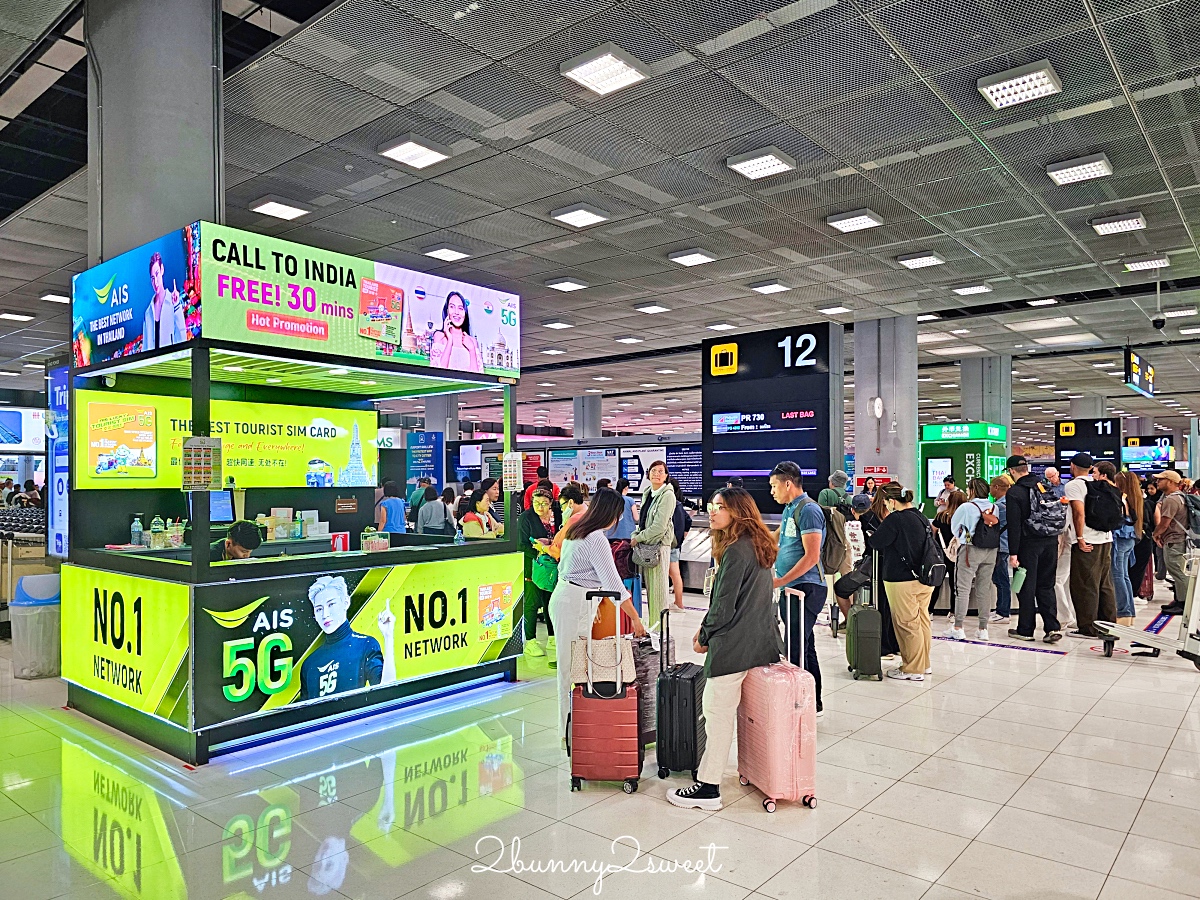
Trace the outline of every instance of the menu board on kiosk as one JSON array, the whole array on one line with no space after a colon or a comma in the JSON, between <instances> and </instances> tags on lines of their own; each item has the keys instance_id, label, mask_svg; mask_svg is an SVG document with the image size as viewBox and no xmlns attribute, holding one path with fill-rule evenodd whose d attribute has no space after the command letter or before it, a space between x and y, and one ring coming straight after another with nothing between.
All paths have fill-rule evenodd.
<instances>
[{"instance_id":1,"label":"menu board on kiosk","mask_svg":"<svg viewBox=\"0 0 1200 900\"><path fill-rule=\"evenodd\" d=\"M1121 420L1116 418L1061 420L1057 422L1055 437L1055 456L1058 468L1065 478L1070 476L1070 459L1076 454L1082 452L1089 454L1095 462L1108 460L1119 470L1122 464Z\"/></svg>"}]
</instances>

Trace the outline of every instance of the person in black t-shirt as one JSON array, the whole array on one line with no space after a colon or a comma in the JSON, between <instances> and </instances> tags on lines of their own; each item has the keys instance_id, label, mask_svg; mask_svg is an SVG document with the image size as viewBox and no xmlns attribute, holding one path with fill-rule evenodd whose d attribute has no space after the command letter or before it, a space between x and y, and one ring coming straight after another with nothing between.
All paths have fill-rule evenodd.
<instances>
[{"instance_id":1,"label":"person in black t-shirt","mask_svg":"<svg viewBox=\"0 0 1200 900\"><path fill-rule=\"evenodd\" d=\"M323 576L311 585L308 593L316 621L324 633L324 639L307 657L301 667L300 700L309 700L366 687L392 683L396 680L396 666L393 645L395 618L387 604L378 617L378 625L384 640L383 646L373 637L353 631L347 618L350 601L349 589L343 577Z\"/></svg>"},{"instance_id":2,"label":"person in black t-shirt","mask_svg":"<svg viewBox=\"0 0 1200 900\"><path fill-rule=\"evenodd\" d=\"M926 542L933 540L929 522L912 504L914 494L895 482L890 482L879 488L889 512L870 539L870 547L880 553L880 568L902 657L902 665L887 672L889 678L922 682L930 671L931 625L928 607L933 588L920 583L917 571L923 558Z\"/></svg>"},{"instance_id":3,"label":"person in black t-shirt","mask_svg":"<svg viewBox=\"0 0 1200 900\"><path fill-rule=\"evenodd\" d=\"M261 531L256 524L247 520L240 520L231 525L225 537L210 544L210 562L248 559L262 543Z\"/></svg>"}]
</instances>

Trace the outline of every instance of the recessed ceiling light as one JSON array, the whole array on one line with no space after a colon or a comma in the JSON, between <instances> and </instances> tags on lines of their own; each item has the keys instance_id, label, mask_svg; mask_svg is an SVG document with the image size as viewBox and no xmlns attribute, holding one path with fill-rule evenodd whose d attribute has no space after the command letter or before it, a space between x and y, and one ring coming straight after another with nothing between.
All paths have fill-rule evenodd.
<instances>
[{"instance_id":1,"label":"recessed ceiling light","mask_svg":"<svg viewBox=\"0 0 1200 900\"><path fill-rule=\"evenodd\" d=\"M838 305L840 306L827 307L820 309L817 311L825 315L837 315L846 313L851 311L848 307Z\"/></svg>"},{"instance_id":2,"label":"recessed ceiling light","mask_svg":"<svg viewBox=\"0 0 1200 900\"><path fill-rule=\"evenodd\" d=\"M0 314L0 319L19 322L24 322L31 321L34 317L30 315L6 312Z\"/></svg>"},{"instance_id":3,"label":"recessed ceiling light","mask_svg":"<svg viewBox=\"0 0 1200 900\"><path fill-rule=\"evenodd\" d=\"M736 326L727 322L721 322L717 322L711 323L706 326L707 329L715 331L724 331L736 329Z\"/></svg>"},{"instance_id":4,"label":"recessed ceiling light","mask_svg":"<svg viewBox=\"0 0 1200 900\"><path fill-rule=\"evenodd\" d=\"M1030 383L1039 381L1040 379L1036 377L1023 377L1018 380L1024 383Z\"/></svg>"},{"instance_id":5,"label":"recessed ceiling light","mask_svg":"<svg viewBox=\"0 0 1200 900\"><path fill-rule=\"evenodd\" d=\"M977 82L977 88L994 109L1002 109L1039 98L1060 93L1062 89L1062 83L1048 60L1043 60L981 78Z\"/></svg>"},{"instance_id":6,"label":"recessed ceiling light","mask_svg":"<svg viewBox=\"0 0 1200 900\"><path fill-rule=\"evenodd\" d=\"M20 377L20 373L0 370L0 376L9 377Z\"/></svg>"},{"instance_id":7,"label":"recessed ceiling light","mask_svg":"<svg viewBox=\"0 0 1200 900\"><path fill-rule=\"evenodd\" d=\"M917 341L918 345L944 342L953 340L952 336L944 333L936 332L925 332L917 334Z\"/></svg>"},{"instance_id":8,"label":"recessed ceiling light","mask_svg":"<svg viewBox=\"0 0 1200 900\"><path fill-rule=\"evenodd\" d=\"M1057 298L1044 298L1027 301L1027 304L1031 307L1044 307L1057 305L1058 301Z\"/></svg>"},{"instance_id":9,"label":"recessed ceiling light","mask_svg":"<svg viewBox=\"0 0 1200 900\"><path fill-rule=\"evenodd\" d=\"M563 330L575 327L573 323L560 318L551 318L541 322L541 326L554 330Z\"/></svg>"},{"instance_id":10,"label":"recessed ceiling light","mask_svg":"<svg viewBox=\"0 0 1200 900\"><path fill-rule=\"evenodd\" d=\"M1058 335L1035 339L1036 343L1045 346L1074 345L1099 342L1099 338L1095 334L1089 333L1077 333L1073 334Z\"/></svg>"},{"instance_id":11,"label":"recessed ceiling light","mask_svg":"<svg viewBox=\"0 0 1200 900\"><path fill-rule=\"evenodd\" d=\"M550 399L553 395L549 393L538 393L534 396L539 399Z\"/></svg>"},{"instance_id":12,"label":"recessed ceiling light","mask_svg":"<svg viewBox=\"0 0 1200 900\"><path fill-rule=\"evenodd\" d=\"M330 368L327 373L328 375L335 376L342 376L348 374L348 370L344 368Z\"/></svg>"},{"instance_id":13,"label":"recessed ceiling light","mask_svg":"<svg viewBox=\"0 0 1200 900\"><path fill-rule=\"evenodd\" d=\"M591 205L581 203L551 211L550 217L576 228L584 228L607 220L611 217L607 212Z\"/></svg>"},{"instance_id":14,"label":"recessed ceiling light","mask_svg":"<svg viewBox=\"0 0 1200 900\"><path fill-rule=\"evenodd\" d=\"M964 285L950 288L954 293L961 296L965 296L992 292L994 290L990 285L981 283L982 284Z\"/></svg>"},{"instance_id":15,"label":"recessed ceiling light","mask_svg":"<svg viewBox=\"0 0 1200 900\"><path fill-rule=\"evenodd\" d=\"M598 376L594 376L592 380L600 382L608 382L613 380L613 378L609 376L600 375Z\"/></svg>"},{"instance_id":16,"label":"recessed ceiling light","mask_svg":"<svg viewBox=\"0 0 1200 900\"><path fill-rule=\"evenodd\" d=\"M550 348L539 351L544 355L553 355L551 356L561 355L565 354L566 351L556 348Z\"/></svg>"},{"instance_id":17,"label":"recessed ceiling light","mask_svg":"<svg viewBox=\"0 0 1200 900\"><path fill-rule=\"evenodd\" d=\"M770 280L749 285L750 289L761 294L767 295L791 290L790 287L777 280Z\"/></svg>"},{"instance_id":18,"label":"recessed ceiling light","mask_svg":"<svg viewBox=\"0 0 1200 900\"><path fill-rule=\"evenodd\" d=\"M1117 364L1113 362L1092 363L1092 367L1097 368L1111 368L1116 366Z\"/></svg>"},{"instance_id":19,"label":"recessed ceiling light","mask_svg":"<svg viewBox=\"0 0 1200 900\"><path fill-rule=\"evenodd\" d=\"M548 287L563 292L571 292L584 289L588 287L588 283L575 278L566 277L547 280L544 284Z\"/></svg>"},{"instance_id":20,"label":"recessed ceiling light","mask_svg":"<svg viewBox=\"0 0 1200 900\"><path fill-rule=\"evenodd\" d=\"M938 314L929 313L925 314L917 315L916 322L921 323L932 321L939 320L940 316Z\"/></svg>"},{"instance_id":21,"label":"recessed ceiling light","mask_svg":"<svg viewBox=\"0 0 1200 900\"><path fill-rule=\"evenodd\" d=\"M961 346L949 347L931 348L927 352L937 355L946 356L951 356L987 352L985 348L973 345L959 345Z\"/></svg>"},{"instance_id":22,"label":"recessed ceiling light","mask_svg":"<svg viewBox=\"0 0 1200 900\"><path fill-rule=\"evenodd\" d=\"M1142 213L1134 212L1090 220L1090 224L1098 235L1108 235L1146 229L1147 223Z\"/></svg>"},{"instance_id":23,"label":"recessed ceiling light","mask_svg":"<svg viewBox=\"0 0 1200 900\"><path fill-rule=\"evenodd\" d=\"M756 180L796 169L796 160L774 146L726 158L726 166L751 180Z\"/></svg>"},{"instance_id":24,"label":"recessed ceiling light","mask_svg":"<svg viewBox=\"0 0 1200 900\"><path fill-rule=\"evenodd\" d=\"M1169 257L1164 253L1138 257L1130 258L1123 261L1127 271L1137 271L1150 270L1169 267L1171 265Z\"/></svg>"},{"instance_id":25,"label":"recessed ceiling light","mask_svg":"<svg viewBox=\"0 0 1200 900\"><path fill-rule=\"evenodd\" d=\"M698 248L676 251L668 254L668 259L680 265L688 267L705 264L714 261L715 258L705 251Z\"/></svg>"},{"instance_id":26,"label":"recessed ceiling light","mask_svg":"<svg viewBox=\"0 0 1200 900\"><path fill-rule=\"evenodd\" d=\"M25 363L22 368L33 369L38 369L40 370L45 368L44 364L34 363Z\"/></svg>"},{"instance_id":27,"label":"recessed ceiling light","mask_svg":"<svg viewBox=\"0 0 1200 900\"><path fill-rule=\"evenodd\" d=\"M638 311L647 314L656 314L670 311L670 309L655 302L649 302L633 306Z\"/></svg>"},{"instance_id":28,"label":"recessed ceiling light","mask_svg":"<svg viewBox=\"0 0 1200 900\"><path fill-rule=\"evenodd\" d=\"M543 387L551 387L556 386L556 383L552 382L539 382L536 386Z\"/></svg>"},{"instance_id":29,"label":"recessed ceiling light","mask_svg":"<svg viewBox=\"0 0 1200 900\"><path fill-rule=\"evenodd\" d=\"M659 387L658 383L648 382L646 383L641 383L639 387L650 389Z\"/></svg>"},{"instance_id":30,"label":"recessed ceiling light","mask_svg":"<svg viewBox=\"0 0 1200 900\"><path fill-rule=\"evenodd\" d=\"M934 266L944 264L946 261L934 253L926 251L918 253L904 255L896 257L896 261L908 269L916 269Z\"/></svg>"},{"instance_id":31,"label":"recessed ceiling light","mask_svg":"<svg viewBox=\"0 0 1200 900\"><path fill-rule=\"evenodd\" d=\"M1180 328L1178 332L1182 335L1187 335L1200 334L1200 327L1189 327L1187 328Z\"/></svg>"},{"instance_id":32,"label":"recessed ceiling light","mask_svg":"<svg viewBox=\"0 0 1200 900\"><path fill-rule=\"evenodd\" d=\"M1058 185L1064 185L1113 175L1113 167L1104 152L1085 157L1054 163L1046 166L1047 175Z\"/></svg>"},{"instance_id":33,"label":"recessed ceiling light","mask_svg":"<svg viewBox=\"0 0 1200 900\"><path fill-rule=\"evenodd\" d=\"M604 96L647 79L651 76L645 65L614 43L606 43L559 65L560 73L596 94Z\"/></svg>"},{"instance_id":34,"label":"recessed ceiling light","mask_svg":"<svg viewBox=\"0 0 1200 900\"><path fill-rule=\"evenodd\" d=\"M677 370L670 368L661 368L655 370L657 374L667 375L672 374L676 374Z\"/></svg>"},{"instance_id":35,"label":"recessed ceiling light","mask_svg":"<svg viewBox=\"0 0 1200 900\"><path fill-rule=\"evenodd\" d=\"M970 333L970 329L955 329L950 332L953 335L964 335Z\"/></svg>"},{"instance_id":36,"label":"recessed ceiling light","mask_svg":"<svg viewBox=\"0 0 1200 900\"><path fill-rule=\"evenodd\" d=\"M265 379L265 382L269 384L275 384L282 383L282 379L275 377L270 377Z\"/></svg>"},{"instance_id":37,"label":"recessed ceiling light","mask_svg":"<svg viewBox=\"0 0 1200 900\"><path fill-rule=\"evenodd\" d=\"M377 152L381 155L415 169L423 169L449 158L452 152L449 147L413 134L408 134L378 148Z\"/></svg>"},{"instance_id":38,"label":"recessed ceiling light","mask_svg":"<svg viewBox=\"0 0 1200 900\"><path fill-rule=\"evenodd\" d=\"M631 401L619 401L616 405L620 407L628 407L634 405Z\"/></svg>"},{"instance_id":39,"label":"recessed ceiling light","mask_svg":"<svg viewBox=\"0 0 1200 900\"><path fill-rule=\"evenodd\" d=\"M42 294L40 299L44 301L64 304L68 304L71 302L71 298L65 295L53 293Z\"/></svg>"},{"instance_id":40,"label":"recessed ceiling light","mask_svg":"<svg viewBox=\"0 0 1200 900\"><path fill-rule=\"evenodd\" d=\"M880 226L884 223L882 217L868 208L864 208L827 217L826 221L829 226L843 233L848 233Z\"/></svg>"},{"instance_id":41,"label":"recessed ceiling light","mask_svg":"<svg viewBox=\"0 0 1200 900\"><path fill-rule=\"evenodd\" d=\"M290 200L285 200L273 195L268 195L251 203L249 207L252 211L265 215L289 221L294 220L310 212L310 208Z\"/></svg>"},{"instance_id":42,"label":"recessed ceiling light","mask_svg":"<svg viewBox=\"0 0 1200 900\"><path fill-rule=\"evenodd\" d=\"M1047 383L1043 384L1037 384L1038 388L1043 389L1051 389L1056 387L1056 384L1052 383Z\"/></svg>"},{"instance_id":43,"label":"recessed ceiling light","mask_svg":"<svg viewBox=\"0 0 1200 900\"><path fill-rule=\"evenodd\" d=\"M1056 328L1076 326L1075 320L1069 317L1053 317L1055 318L1035 319L1005 324L1008 329L1019 332L1028 332Z\"/></svg>"},{"instance_id":44,"label":"recessed ceiling light","mask_svg":"<svg viewBox=\"0 0 1200 900\"><path fill-rule=\"evenodd\" d=\"M590 393L602 393L602 388L589 388L584 391Z\"/></svg>"},{"instance_id":45,"label":"recessed ceiling light","mask_svg":"<svg viewBox=\"0 0 1200 900\"><path fill-rule=\"evenodd\" d=\"M615 338L616 342L624 344L634 344L644 342L643 338L630 335Z\"/></svg>"},{"instance_id":46,"label":"recessed ceiling light","mask_svg":"<svg viewBox=\"0 0 1200 900\"><path fill-rule=\"evenodd\" d=\"M470 257L470 253L463 249L458 247L446 244L441 244L424 248L421 252L427 256L448 262L453 262Z\"/></svg>"},{"instance_id":47,"label":"recessed ceiling light","mask_svg":"<svg viewBox=\"0 0 1200 900\"><path fill-rule=\"evenodd\" d=\"M945 383L938 385L942 388L957 388L959 384L955 383Z\"/></svg>"},{"instance_id":48,"label":"recessed ceiling light","mask_svg":"<svg viewBox=\"0 0 1200 900\"><path fill-rule=\"evenodd\" d=\"M1168 319L1189 317L1197 315L1197 311L1196 307L1178 307L1176 308L1166 309L1162 311L1162 316Z\"/></svg>"},{"instance_id":49,"label":"recessed ceiling light","mask_svg":"<svg viewBox=\"0 0 1200 900\"><path fill-rule=\"evenodd\" d=\"M234 372L243 372L245 371L243 367L235 365L227 365L222 367L225 371Z\"/></svg>"}]
</instances>

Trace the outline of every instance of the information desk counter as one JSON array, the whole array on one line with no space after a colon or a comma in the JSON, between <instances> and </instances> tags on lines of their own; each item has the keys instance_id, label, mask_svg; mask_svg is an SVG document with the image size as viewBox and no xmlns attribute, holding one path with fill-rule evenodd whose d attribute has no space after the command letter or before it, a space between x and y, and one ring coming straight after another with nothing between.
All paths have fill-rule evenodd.
<instances>
[{"instance_id":1,"label":"information desk counter","mask_svg":"<svg viewBox=\"0 0 1200 900\"><path fill-rule=\"evenodd\" d=\"M179 577L159 577L164 560L112 552L103 568L73 563L62 566L63 678L68 681L70 705L191 763L204 763L214 754L340 719L403 705L465 684L514 679L521 638L522 556L505 540L456 546L410 547L377 553L347 552L303 557L305 573L287 571L302 561L277 558L214 563L204 569L174 561ZM135 573L141 564L155 567L155 577Z\"/></svg>"}]
</instances>

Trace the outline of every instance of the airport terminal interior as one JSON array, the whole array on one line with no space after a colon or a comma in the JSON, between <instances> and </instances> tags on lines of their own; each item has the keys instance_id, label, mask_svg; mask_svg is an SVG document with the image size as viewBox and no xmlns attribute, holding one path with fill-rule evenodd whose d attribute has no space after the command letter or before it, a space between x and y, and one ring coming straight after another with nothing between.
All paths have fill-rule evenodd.
<instances>
[{"instance_id":1,"label":"airport terminal interior","mask_svg":"<svg viewBox=\"0 0 1200 900\"><path fill-rule=\"evenodd\" d=\"M0 0L0 899L93 900L708 898L731 900L1179 900L1200 897L1200 12L1196 0L214 0Z\"/></svg>"}]
</instances>

